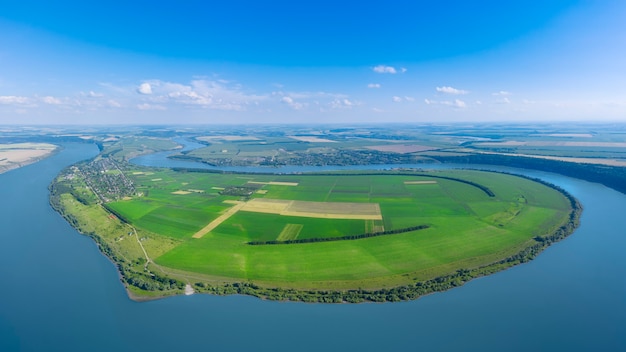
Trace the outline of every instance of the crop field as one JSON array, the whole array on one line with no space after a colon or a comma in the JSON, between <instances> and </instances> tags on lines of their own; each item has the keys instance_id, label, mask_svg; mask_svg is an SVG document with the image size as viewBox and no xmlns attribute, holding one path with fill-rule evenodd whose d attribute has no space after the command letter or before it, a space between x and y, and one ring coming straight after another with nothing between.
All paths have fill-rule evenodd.
<instances>
[{"instance_id":1,"label":"crop field","mask_svg":"<svg viewBox=\"0 0 626 352\"><path fill-rule=\"evenodd\" d=\"M109 203L107 207L137 228L173 241L176 245L151 257L159 266L217 282L248 281L267 286L302 289L380 288L429 279L458 270L487 265L514 253L567 222L571 204L561 193L545 185L511 175L465 170L368 174L280 175L183 172L163 170L132 170L126 173L133 181L140 196ZM357 236L384 232L396 232L390 235L361 238ZM283 243L304 240L308 243ZM345 239L347 235L358 239Z\"/></svg>"}]
</instances>

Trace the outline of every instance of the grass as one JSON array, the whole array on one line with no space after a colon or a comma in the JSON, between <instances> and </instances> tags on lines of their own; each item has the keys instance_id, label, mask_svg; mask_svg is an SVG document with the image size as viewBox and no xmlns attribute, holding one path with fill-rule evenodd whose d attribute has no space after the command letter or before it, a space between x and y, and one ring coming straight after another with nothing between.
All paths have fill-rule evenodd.
<instances>
[{"instance_id":1,"label":"grass","mask_svg":"<svg viewBox=\"0 0 626 352\"><path fill-rule=\"evenodd\" d=\"M228 282L250 282L267 287L325 290L334 289L376 288L398 286L492 263L514 253L534 242L534 237L546 234L565 223L570 210L568 200L556 190L530 180L503 174L463 170L431 171L423 175L388 173L377 175L273 175L196 173L159 170L132 169L125 172L143 196L106 204L136 227L142 244L155 264L153 270L179 278L212 284ZM231 201L245 202L255 198L323 202L331 202L335 204L313 203L331 212L350 211L337 208L338 202L379 204L383 220L333 219L251 212L239 210L201 238L191 236L236 205ZM144 255L136 239L128 235L128 226L113 218L99 205L85 206L67 194L62 197L65 210L76 217L84 231L100 233L126 263L133 263L141 273ZM250 246L247 242L337 237L405 228L419 225L429 225L426 230L348 241ZM233 186L245 186L249 181L268 183L258 185L263 192L252 194L249 198L221 195L218 190ZM418 183L437 176L452 177L473 182L487 187L496 195L492 198L474 185L437 177L436 183ZM295 186L276 182L298 183ZM187 190L185 194L172 193Z\"/></svg>"},{"instance_id":2,"label":"grass","mask_svg":"<svg viewBox=\"0 0 626 352\"><path fill-rule=\"evenodd\" d=\"M154 233L176 244L155 252L148 246L149 253L161 267L219 281L250 281L263 285L308 289L376 288L429 279L458 270L492 263L532 242L534 236L545 234L565 222L569 209L568 201L556 190L532 181L508 175L474 171L437 171L423 176L409 175L230 175L203 173L182 173L160 169L149 174L127 173L146 196L108 204L143 231ZM262 184L263 193L253 193L252 198L296 200L323 202L379 203L383 219L379 221L365 220L327 219L238 211L202 238L191 238L192 234L205 226L233 205L223 200L246 200L239 197L223 196L218 193L220 188L244 185L248 182L291 182L299 185ZM377 229L391 230L417 225L429 225L429 229L401 234L348 241L267 246L249 246L246 242L346 236L371 232ZM437 183L414 183L433 180L431 175L454 177L478 183L490 188L497 195L491 198L475 186L447 179L437 179ZM171 192L187 189L202 191L182 195Z\"/></svg>"}]
</instances>

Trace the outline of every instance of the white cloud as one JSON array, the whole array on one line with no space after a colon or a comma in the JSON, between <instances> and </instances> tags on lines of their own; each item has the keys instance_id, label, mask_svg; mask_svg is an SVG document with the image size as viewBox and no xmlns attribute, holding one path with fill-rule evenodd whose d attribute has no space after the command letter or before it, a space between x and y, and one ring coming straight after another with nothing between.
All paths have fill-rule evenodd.
<instances>
[{"instance_id":1,"label":"white cloud","mask_svg":"<svg viewBox=\"0 0 626 352\"><path fill-rule=\"evenodd\" d=\"M27 97L19 96L0 96L0 104L28 104L31 100Z\"/></svg>"},{"instance_id":2,"label":"white cloud","mask_svg":"<svg viewBox=\"0 0 626 352\"><path fill-rule=\"evenodd\" d=\"M457 89L449 86L444 86L442 87L436 87L436 89L439 93L440 92L447 94L462 95L470 93L468 91L464 90Z\"/></svg>"},{"instance_id":3,"label":"white cloud","mask_svg":"<svg viewBox=\"0 0 626 352\"><path fill-rule=\"evenodd\" d=\"M166 110L165 106L150 104L147 103L137 104L137 108L141 110Z\"/></svg>"},{"instance_id":4,"label":"white cloud","mask_svg":"<svg viewBox=\"0 0 626 352\"><path fill-rule=\"evenodd\" d=\"M498 92L492 93L493 96L506 96L511 95L511 93L507 91L500 91Z\"/></svg>"},{"instance_id":5,"label":"white cloud","mask_svg":"<svg viewBox=\"0 0 626 352\"><path fill-rule=\"evenodd\" d=\"M398 96L393 96L392 98L393 102L400 103L398 102L402 102L402 98Z\"/></svg>"},{"instance_id":6,"label":"white cloud","mask_svg":"<svg viewBox=\"0 0 626 352\"><path fill-rule=\"evenodd\" d=\"M412 97L408 96L404 96L404 99L409 102L412 102L416 100Z\"/></svg>"},{"instance_id":7,"label":"white cloud","mask_svg":"<svg viewBox=\"0 0 626 352\"><path fill-rule=\"evenodd\" d=\"M150 84L151 83L144 82L137 88L137 92L141 94L148 95L153 94L152 87Z\"/></svg>"},{"instance_id":8,"label":"white cloud","mask_svg":"<svg viewBox=\"0 0 626 352\"><path fill-rule=\"evenodd\" d=\"M391 66L379 65L374 67L373 66L373 71L377 73L383 73L396 74L398 71L393 67Z\"/></svg>"},{"instance_id":9,"label":"white cloud","mask_svg":"<svg viewBox=\"0 0 626 352\"><path fill-rule=\"evenodd\" d=\"M428 105L443 105L461 109L467 107L467 105L464 101L457 99L453 101L441 100L443 101L438 101L426 99L423 101Z\"/></svg>"},{"instance_id":10,"label":"white cloud","mask_svg":"<svg viewBox=\"0 0 626 352\"><path fill-rule=\"evenodd\" d=\"M466 107L466 103L464 101L457 99L455 99L453 106L457 107L458 108L464 108Z\"/></svg>"},{"instance_id":11,"label":"white cloud","mask_svg":"<svg viewBox=\"0 0 626 352\"><path fill-rule=\"evenodd\" d=\"M282 96L281 102L285 103L293 109L296 110L302 110L306 105L302 103L294 101L293 98L292 98L288 96L284 96L283 98Z\"/></svg>"},{"instance_id":12,"label":"white cloud","mask_svg":"<svg viewBox=\"0 0 626 352\"><path fill-rule=\"evenodd\" d=\"M382 109L378 108L372 108L372 111L377 113L381 113L386 112Z\"/></svg>"},{"instance_id":13,"label":"white cloud","mask_svg":"<svg viewBox=\"0 0 626 352\"><path fill-rule=\"evenodd\" d=\"M41 98L41 101L47 104L53 105L57 105L62 104L61 100L60 100L57 98L50 96L46 96Z\"/></svg>"},{"instance_id":14,"label":"white cloud","mask_svg":"<svg viewBox=\"0 0 626 352\"><path fill-rule=\"evenodd\" d=\"M340 109L345 108L349 109L356 105L358 105L359 104L346 98L343 99L336 99L329 103L330 107L334 109Z\"/></svg>"},{"instance_id":15,"label":"white cloud","mask_svg":"<svg viewBox=\"0 0 626 352\"><path fill-rule=\"evenodd\" d=\"M224 80L214 81L202 79L192 81L188 84L155 80L144 82L139 89L145 88L149 86L150 95L146 96L143 100L148 103L155 103L163 106L166 104L175 104L191 106L197 106L214 109L244 111L248 105L256 105L259 101L267 99L269 97L244 93L239 85L230 83ZM149 91L144 89L145 92Z\"/></svg>"},{"instance_id":16,"label":"white cloud","mask_svg":"<svg viewBox=\"0 0 626 352\"><path fill-rule=\"evenodd\" d=\"M501 104L509 104L512 102L506 97L503 98L498 100L497 99L496 103Z\"/></svg>"},{"instance_id":17,"label":"white cloud","mask_svg":"<svg viewBox=\"0 0 626 352\"><path fill-rule=\"evenodd\" d=\"M381 86L380 84L376 83L371 83L366 86L369 88L380 88Z\"/></svg>"},{"instance_id":18,"label":"white cloud","mask_svg":"<svg viewBox=\"0 0 626 352\"><path fill-rule=\"evenodd\" d=\"M118 102L115 100L111 99L107 101L107 104L111 107L119 108L123 106Z\"/></svg>"}]
</instances>

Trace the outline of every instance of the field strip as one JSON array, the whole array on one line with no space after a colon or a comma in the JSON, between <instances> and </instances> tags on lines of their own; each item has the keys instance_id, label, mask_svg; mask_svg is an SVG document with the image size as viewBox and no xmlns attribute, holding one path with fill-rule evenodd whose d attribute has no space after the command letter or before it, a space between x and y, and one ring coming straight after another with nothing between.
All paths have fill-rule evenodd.
<instances>
[{"instance_id":1,"label":"field strip","mask_svg":"<svg viewBox=\"0 0 626 352\"><path fill-rule=\"evenodd\" d=\"M280 214L288 208L293 201L289 200L271 199L256 198L247 202L241 211L246 211L253 212L275 214Z\"/></svg>"},{"instance_id":2,"label":"field strip","mask_svg":"<svg viewBox=\"0 0 626 352\"><path fill-rule=\"evenodd\" d=\"M192 192L181 190L177 190L179 191L171 192L171 194L181 195L185 195L193 193Z\"/></svg>"},{"instance_id":3,"label":"field strip","mask_svg":"<svg viewBox=\"0 0 626 352\"><path fill-rule=\"evenodd\" d=\"M273 182L275 181L269 182L250 181L246 182L250 184L270 185L292 186L298 186L298 183L296 182Z\"/></svg>"},{"instance_id":4,"label":"field strip","mask_svg":"<svg viewBox=\"0 0 626 352\"><path fill-rule=\"evenodd\" d=\"M438 182L433 180L432 181L430 180L428 181L405 181L404 184L406 185L423 184L435 184Z\"/></svg>"},{"instance_id":5,"label":"field strip","mask_svg":"<svg viewBox=\"0 0 626 352\"><path fill-rule=\"evenodd\" d=\"M274 214L289 216L332 219L382 220L382 217L379 204L375 203L324 202L300 201L273 199L255 198L245 204L241 209L243 211Z\"/></svg>"},{"instance_id":6,"label":"field strip","mask_svg":"<svg viewBox=\"0 0 626 352\"><path fill-rule=\"evenodd\" d=\"M225 213L221 215L206 226L193 235L192 238L200 238L214 229L218 226L223 222L239 211L240 209L246 205L246 203L242 202L228 209Z\"/></svg>"},{"instance_id":7,"label":"field strip","mask_svg":"<svg viewBox=\"0 0 626 352\"><path fill-rule=\"evenodd\" d=\"M286 211L279 215L287 216L306 217L312 218L335 219L361 220L382 220L382 215L373 215L351 214L323 213L313 212L306 212L298 211L294 212Z\"/></svg>"},{"instance_id":8,"label":"field strip","mask_svg":"<svg viewBox=\"0 0 626 352\"><path fill-rule=\"evenodd\" d=\"M291 224L286 224L279 235L276 240L279 241L284 241L297 239L298 236L304 225L300 224L293 224L289 223Z\"/></svg>"}]
</instances>

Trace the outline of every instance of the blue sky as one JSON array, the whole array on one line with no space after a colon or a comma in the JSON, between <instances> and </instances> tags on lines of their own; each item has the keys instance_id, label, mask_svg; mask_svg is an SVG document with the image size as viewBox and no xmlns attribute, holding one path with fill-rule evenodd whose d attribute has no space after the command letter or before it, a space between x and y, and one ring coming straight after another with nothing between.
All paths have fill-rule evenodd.
<instances>
[{"instance_id":1,"label":"blue sky","mask_svg":"<svg viewBox=\"0 0 626 352\"><path fill-rule=\"evenodd\" d=\"M188 1L181 3L146 1L121 2L37 1L5 1L0 4L0 124L241 123L379 122L530 121L626 121L626 2L618 0L554 1L399 1L374 2L334 1Z\"/></svg>"}]
</instances>

